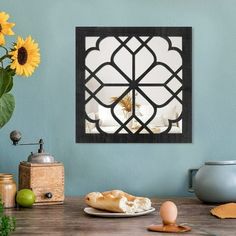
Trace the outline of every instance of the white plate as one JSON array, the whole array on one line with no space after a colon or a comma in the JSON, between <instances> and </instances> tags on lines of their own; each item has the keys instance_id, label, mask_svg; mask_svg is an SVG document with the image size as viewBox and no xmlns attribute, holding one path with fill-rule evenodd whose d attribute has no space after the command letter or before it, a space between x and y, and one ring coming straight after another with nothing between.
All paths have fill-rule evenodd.
<instances>
[{"instance_id":1,"label":"white plate","mask_svg":"<svg viewBox=\"0 0 236 236\"><path fill-rule=\"evenodd\" d=\"M154 209L153 207L148 210L141 212L130 214L132 213L114 213L100 210L92 208L93 207L86 207L85 209L84 207L84 212L90 215L102 217L111 217L115 218L124 217L133 217L140 216L144 215L149 214L155 211L155 207Z\"/></svg>"}]
</instances>

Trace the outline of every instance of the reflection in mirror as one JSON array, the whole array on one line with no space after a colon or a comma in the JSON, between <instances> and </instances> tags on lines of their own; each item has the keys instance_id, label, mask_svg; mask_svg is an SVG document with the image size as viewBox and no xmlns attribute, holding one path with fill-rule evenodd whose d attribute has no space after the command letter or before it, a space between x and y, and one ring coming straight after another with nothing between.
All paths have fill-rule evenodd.
<instances>
[{"instance_id":1,"label":"reflection in mirror","mask_svg":"<svg viewBox=\"0 0 236 236\"><path fill-rule=\"evenodd\" d=\"M85 63L85 104L86 118L85 123L86 133L92 133L97 134L101 133L116 134L149 134L172 133L182 133L182 54L182 37L136 36L128 37L102 37L86 36L85 41L86 54Z\"/></svg>"}]
</instances>

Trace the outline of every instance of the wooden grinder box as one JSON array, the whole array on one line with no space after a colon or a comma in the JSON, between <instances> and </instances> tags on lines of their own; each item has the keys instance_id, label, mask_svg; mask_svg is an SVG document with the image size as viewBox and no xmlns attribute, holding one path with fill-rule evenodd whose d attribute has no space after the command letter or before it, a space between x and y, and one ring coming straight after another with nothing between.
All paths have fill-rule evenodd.
<instances>
[{"instance_id":1,"label":"wooden grinder box","mask_svg":"<svg viewBox=\"0 0 236 236\"><path fill-rule=\"evenodd\" d=\"M62 204L64 200L64 168L63 164L59 162L44 164L25 162L21 162L19 166L19 189L23 189L25 188L30 189L34 192L36 196L36 200L34 205Z\"/></svg>"}]
</instances>

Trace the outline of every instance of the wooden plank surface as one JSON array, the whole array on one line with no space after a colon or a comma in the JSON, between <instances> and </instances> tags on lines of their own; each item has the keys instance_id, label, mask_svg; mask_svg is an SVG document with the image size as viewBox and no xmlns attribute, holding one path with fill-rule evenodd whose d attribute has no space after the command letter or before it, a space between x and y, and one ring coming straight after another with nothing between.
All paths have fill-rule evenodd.
<instances>
[{"instance_id":1,"label":"wooden plank surface","mask_svg":"<svg viewBox=\"0 0 236 236\"><path fill-rule=\"evenodd\" d=\"M203 204L195 198L153 199L153 206L158 210L148 215L139 217L127 218L101 218L89 216L84 213L83 210L86 205L84 203L83 198L73 197L67 197L63 205L36 206L31 209L24 208L16 209L10 209L6 210L7 215L15 215L17 222L17 230L11 235L49 235L68 236L72 235L85 236L119 236L117 235L126 236L159 236L176 235L174 234L160 233L150 232L146 230L146 227L151 224L161 224L161 220L159 216L159 211L160 205L164 200L173 200L177 205L179 213L178 216L178 223L188 223L192 228L191 232L180 234L183 235L199 235L236 236L236 219L229 219L221 220L209 214L209 210L216 205L209 205Z\"/></svg>"}]
</instances>

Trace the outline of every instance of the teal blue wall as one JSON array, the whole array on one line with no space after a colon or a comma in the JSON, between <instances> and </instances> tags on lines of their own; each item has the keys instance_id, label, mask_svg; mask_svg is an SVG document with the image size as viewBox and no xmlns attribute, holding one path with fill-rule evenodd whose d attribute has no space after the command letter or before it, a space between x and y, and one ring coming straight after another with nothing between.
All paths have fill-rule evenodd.
<instances>
[{"instance_id":1,"label":"teal blue wall","mask_svg":"<svg viewBox=\"0 0 236 236\"><path fill-rule=\"evenodd\" d=\"M236 85L236 5L234 0L177 0L42 0L38 1L26 0L6 0L0 2L0 9L11 14L11 20L16 23L15 32L25 37L30 34L40 43L42 62L35 74L29 79L15 78L14 92L16 99L16 108L13 118L0 132L0 172L11 172L17 176L18 163L26 158L31 150L35 147L15 147L11 146L8 136L11 130L18 129L24 134L24 141L33 141L41 137L45 139L47 151L55 155L56 159L64 163L66 176L66 195L81 195L91 191L101 191L112 188L123 189L132 193L163 196L172 195L187 195L187 169L200 166L206 160L217 160L236 159L236 101L235 97ZM193 144L75 144L75 26L193 26Z\"/></svg>"}]
</instances>

